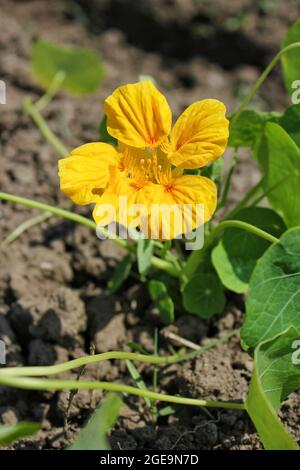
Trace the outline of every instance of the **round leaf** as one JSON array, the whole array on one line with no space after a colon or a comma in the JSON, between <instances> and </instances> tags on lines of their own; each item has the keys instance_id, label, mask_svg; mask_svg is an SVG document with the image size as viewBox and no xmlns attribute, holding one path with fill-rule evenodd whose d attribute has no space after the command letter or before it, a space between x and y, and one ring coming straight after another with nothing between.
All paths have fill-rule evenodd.
<instances>
[{"instance_id":1,"label":"round leaf","mask_svg":"<svg viewBox=\"0 0 300 470\"><path fill-rule=\"evenodd\" d=\"M267 241L247 231L235 228L226 229L220 242L214 249L212 253L212 262L224 286L229 289L238 293L242 293L247 291L250 278L257 261L271 244ZM258 207L242 209L236 216L235 219L241 220L251 224L277 237L279 237L286 229L284 222L278 214L271 209Z\"/></svg>"},{"instance_id":2,"label":"round leaf","mask_svg":"<svg viewBox=\"0 0 300 470\"><path fill-rule=\"evenodd\" d=\"M185 286L183 292L183 305L187 311L205 319L209 318L215 314L219 314L223 311L225 304L225 298L222 285L216 275L212 273L200 274L194 276Z\"/></svg>"},{"instance_id":3,"label":"round leaf","mask_svg":"<svg viewBox=\"0 0 300 470\"><path fill-rule=\"evenodd\" d=\"M243 344L246 348L254 348L261 342L272 338L276 335L281 333L291 326L300 329L300 227L288 230L281 238L280 241L269 248L258 262L250 280L250 288L248 298L246 304L246 319L241 331L241 336Z\"/></svg>"},{"instance_id":4,"label":"round leaf","mask_svg":"<svg viewBox=\"0 0 300 470\"><path fill-rule=\"evenodd\" d=\"M99 86L104 74L104 69L101 61L98 55L92 50L81 48L68 48L46 41L39 41L33 44L31 51L31 67L39 83L47 89L58 72L65 72L65 78L61 86L64 89L75 95L83 95L95 92Z\"/></svg>"}]
</instances>

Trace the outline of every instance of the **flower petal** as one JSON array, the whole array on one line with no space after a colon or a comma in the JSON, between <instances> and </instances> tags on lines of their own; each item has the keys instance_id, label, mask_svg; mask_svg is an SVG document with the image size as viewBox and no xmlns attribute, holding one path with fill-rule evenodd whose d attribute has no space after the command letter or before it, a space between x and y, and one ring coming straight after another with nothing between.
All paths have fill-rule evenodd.
<instances>
[{"instance_id":1,"label":"flower petal","mask_svg":"<svg viewBox=\"0 0 300 470\"><path fill-rule=\"evenodd\" d=\"M111 145L103 143L88 143L73 150L69 156L63 159L59 160L60 189L78 205L85 205L98 200L101 193L107 184L109 177L109 167L112 165L117 165L120 157L118 151Z\"/></svg>"},{"instance_id":2,"label":"flower petal","mask_svg":"<svg viewBox=\"0 0 300 470\"><path fill-rule=\"evenodd\" d=\"M189 233L196 228L209 220L212 216L215 210L217 202L217 194L216 185L210 180L204 177L192 175L184 175L174 179L170 186L154 185L148 188L148 193L147 197L150 202L161 206L156 208L151 204L150 220L148 224L151 229L150 238L157 239L172 239L185 233Z\"/></svg>"},{"instance_id":3,"label":"flower petal","mask_svg":"<svg viewBox=\"0 0 300 470\"><path fill-rule=\"evenodd\" d=\"M104 107L107 118L107 129L110 135L122 142L130 146L140 148L151 146L156 146L165 140L171 129L171 111L165 98L150 81L143 81L138 83L122 86L118 88L105 100Z\"/></svg>"},{"instance_id":4,"label":"flower petal","mask_svg":"<svg viewBox=\"0 0 300 470\"><path fill-rule=\"evenodd\" d=\"M141 218L147 214L149 201L147 199L147 194L144 193L144 184L140 184L138 180L126 177L126 172L122 171L115 167L110 169L110 180L108 185L95 207L93 213L93 217L96 223L102 226L106 226L112 222L117 222L127 227L135 227L141 224Z\"/></svg>"},{"instance_id":5,"label":"flower petal","mask_svg":"<svg viewBox=\"0 0 300 470\"><path fill-rule=\"evenodd\" d=\"M174 125L171 135L171 153L169 157L172 163L177 166L181 166L186 169L200 168L207 164L216 160L222 155L226 147L228 138L228 127L229 123L225 116L226 109L224 104L217 100L211 99L206 99L195 103L190 106L183 112Z\"/></svg>"}]
</instances>

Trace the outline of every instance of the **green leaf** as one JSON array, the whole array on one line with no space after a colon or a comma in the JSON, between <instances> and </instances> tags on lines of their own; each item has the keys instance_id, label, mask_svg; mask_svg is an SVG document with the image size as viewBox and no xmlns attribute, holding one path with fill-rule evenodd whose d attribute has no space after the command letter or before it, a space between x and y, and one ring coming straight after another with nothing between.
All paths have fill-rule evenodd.
<instances>
[{"instance_id":1,"label":"green leaf","mask_svg":"<svg viewBox=\"0 0 300 470\"><path fill-rule=\"evenodd\" d=\"M259 434L263 444L266 450L298 450L298 447L291 436L285 428L278 417L277 414L281 404L290 394L300 387L300 367L295 362L294 357L295 351L294 347L298 344L300 338L300 334L292 327L274 338L258 345L255 350L254 361L254 368L246 404L246 408Z\"/></svg>"},{"instance_id":2,"label":"green leaf","mask_svg":"<svg viewBox=\"0 0 300 470\"><path fill-rule=\"evenodd\" d=\"M263 113L259 113L251 109L241 112L233 124L230 124L229 135L229 140L228 145L232 147L253 147L256 141L261 135L263 131L265 123L264 115Z\"/></svg>"},{"instance_id":3,"label":"green leaf","mask_svg":"<svg viewBox=\"0 0 300 470\"><path fill-rule=\"evenodd\" d=\"M268 122L277 122L278 118L281 114L273 112L259 112L252 109L246 109L240 113L236 120L230 123L229 136L229 140L228 145L232 147L248 147L255 148L255 147L261 138L263 134L265 126Z\"/></svg>"},{"instance_id":4,"label":"green leaf","mask_svg":"<svg viewBox=\"0 0 300 470\"><path fill-rule=\"evenodd\" d=\"M285 129L285 130L300 148L300 104L296 104L288 107L284 114L278 119L278 124Z\"/></svg>"},{"instance_id":5,"label":"green leaf","mask_svg":"<svg viewBox=\"0 0 300 470\"><path fill-rule=\"evenodd\" d=\"M116 139L109 134L107 130L107 119L106 115L104 115L100 122L99 131L100 140L103 142L114 145L118 144L117 143L117 139Z\"/></svg>"},{"instance_id":6,"label":"green leaf","mask_svg":"<svg viewBox=\"0 0 300 470\"><path fill-rule=\"evenodd\" d=\"M225 305L225 298L222 284L216 275L212 273L194 275L185 286L183 292L183 305L187 311L205 319L209 318L214 315L222 312Z\"/></svg>"},{"instance_id":7,"label":"green leaf","mask_svg":"<svg viewBox=\"0 0 300 470\"><path fill-rule=\"evenodd\" d=\"M294 90L292 86L293 82L300 79L300 48L296 48L289 51L282 55L281 59L284 77L286 88L289 94L292 94ZM288 31L282 42L282 49L291 44L296 42L300 42L300 19L295 23L294 23Z\"/></svg>"},{"instance_id":8,"label":"green leaf","mask_svg":"<svg viewBox=\"0 0 300 470\"><path fill-rule=\"evenodd\" d=\"M126 364L130 374L132 378L135 382L138 388L140 388L142 390L146 391L148 390L140 374L133 363L129 360L126 360ZM144 397L145 402L148 407L151 408L151 401L148 397Z\"/></svg>"},{"instance_id":9,"label":"green leaf","mask_svg":"<svg viewBox=\"0 0 300 470\"><path fill-rule=\"evenodd\" d=\"M48 88L58 72L65 72L65 78L61 86L65 90L75 95L83 95L95 92L98 88L104 76L104 67L97 53L91 50L83 48L68 48L46 41L42 40L34 43L31 49L31 66L34 74L41 85Z\"/></svg>"},{"instance_id":10,"label":"green leaf","mask_svg":"<svg viewBox=\"0 0 300 470\"><path fill-rule=\"evenodd\" d=\"M117 291L119 288L125 281L128 277L131 271L132 265L132 261L130 253L123 258L123 259L116 267L113 274L112 278L109 281L107 287L107 294L111 294Z\"/></svg>"},{"instance_id":11,"label":"green leaf","mask_svg":"<svg viewBox=\"0 0 300 470\"><path fill-rule=\"evenodd\" d=\"M220 279L225 287L237 293L242 293L248 291L249 280L257 261L271 244L267 241L249 232L235 227L226 229L222 238L216 247L212 250L212 261ZM240 211L234 218L251 224L277 237L279 237L286 229L284 222L276 212L268 208L256 207L250 207Z\"/></svg>"},{"instance_id":12,"label":"green leaf","mask_svg":"<svg viewBox=\"0 0 300 470\"><path fill-rule=\"evenodd\" d=\"M122 402L120 395L113 393L109 393L95 412L87 424L79 433L72 444L68 448L67 450L110 450L110 446L107 437L107 433L115 423L119 415Z\"/></svg>"},{"instance_id":13,"label":"green leaf","mask_svg":"<svg viewBox=\"0 0 300 470\"><path fill-rule=\"evenodd\" d=\"M250 279L250 288L248 298L246 304L246 319L241 331L241 336L243 344L246 348L254 348L261 342L271 338L284 331L291 325L300 330L300 226L289 230L282 235L279 242L268 248L257 264Z\"/></svg>"},{"instance_id":14,"label":"green leaf","mask_svg":"<svg viewBox=\"0 0 300 470\"><path fill-rule=\"evenodd\" d=\"M140 238L137 243L137 258L138 270L141 275L144 276L148 271L151 266L151 261L153 253L154 246L152 240L149 240L144 238Z\"/></svg>"},{"instance_id":15,"label":"green leaf","mask_svg":"<svg viewBox=\"0 0 300 470\"><path fill-rule=\"evenodd\" d=\"M7 445L13 442L26 437L31 436L37 432L40 428L40 425L38 423L20 422L14 425L6 425L0 426L0 445Z\"/></svg>"},{"instance_id":16,"label":"green leaf","mask_svg":"<svg viewBox=\"0 0 300 470\"><path fill-rule=\"evenodd\" d=\"M265 174L263 182L264 190L269 201L273 208L281 212L288 227L300 225L300 150L288 134L278 124L272 123L268 123L265 127L265 132L257 151L257 157Z\"/></svg>"},{"instance_id":17,"label":"green leaf","mask_svg":"<svg viewBox=\"0 0 300 470\"><path fill-rule=\"evenodd\" d=\"M171 298L168 293L167 287L163 282L155 280L151 280L148 284L148 288L150 296L152 300L157 306L160 312L162 322L165 324L170 324L174 322L174 304Z\"/></svg>"}]
</instances>

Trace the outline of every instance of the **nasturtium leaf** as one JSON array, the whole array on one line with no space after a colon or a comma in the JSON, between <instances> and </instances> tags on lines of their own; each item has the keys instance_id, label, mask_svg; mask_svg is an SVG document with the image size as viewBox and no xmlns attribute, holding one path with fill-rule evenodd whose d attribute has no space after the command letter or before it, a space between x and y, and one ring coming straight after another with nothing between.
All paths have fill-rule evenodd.
<instances>
[{"instance_id":1,"label":"nasturtium leaf","mask_svg":"<svg viewBox=\"0 0 300 470\"><path fill-rule=\"evenodd\" d=\"M79 433L75 440L67 450L110 450L110 446L107 437L107 433L115 423L119 415L122 402L120 395L111 392L103 401L100 406L95 412L87 424Z\"/></svg>"},{"instance_id":2,"label":"nasturtium leaf","mask_svg":"<svg viewBox=\"0 0 300 470\"><path fill-rule=\"evenodd\" d=\"M274 209L282 213L285 222L288 227L296 226L300 224L300 150L292 139L282 127L274 123L268 123L265 127L264 135L257 149L257 157L265 175L263 182L264 189L267 197L270 203Z\"/></svg>"},{"instance_id":3,"label":"nasturtium leaf","mask_svg":"<svg viewBox=\"0 0 300 470\"><path fill-rule=\"evenodd\" d=\"M295 104L288 107L285 112L278 120L278 124L285 129L285 130L294 141L300 149L300 104Z\"/></svg>"},{"instance_id":4,"label":"nasturtium leaf","mask_svg":"<svg viewBox=\"0 0 300 470\"><path fill-rule=\"evenodd\" d=\"M65 78L61 87L67 91L75 95L83 95L95 92L99 86L104 76L104 68L102 62L97 53L92 50L84 48L67 48L57 44L42 40L39 40L32 45L31 54L31 66L34 74L41 85L48 88L58 72L65 72Z\"/></svg>"},{"instance_id":5,"label":"nasturtium leaf","mask_svg":"<svg viewBox=\"0 0 300 470\"><path fill-rule=\"evenodd\" d=\"M241 330L241 338L245 348L254 348L261 342L270 339L286 330L288 327L293 326L300 331L300 226L286 231L281 237L279 242L274 244L269 248L265 252L257 263L250 280L249 289L249 293L246 304L246 318L243 326Z\"/></svg>"},{"instance_id":6,"label":"nasturtium leaf","mask_svg":"<svg viewBox=\"0 0 300 470\"><path fill-rule=\"evenodd\" d=\"M243 293L247 291L250 278L257 261L271 244L268 241L258 237L248 231L236 228L229 228L225 230L222 238L216 247L212 250L212 261L220 279L225 287L237 293ZM281 217L272 209L259 207L250 207L240 211L234 218L251 224L277 237L279 237L286 229L285 225Z\"/></svg>"},{"instance_id":7,"label":"nasturtium leaf","mask_svg":"<svg viewBox=\"0 0 300 470\"><path fill-rule=\"evenodd\" d=\"M254 357L254 367L250 386L246 404L246 408L260 436L262 442L266 450L297 450L298 448L292 437L285 428L277 415L281 404L290 394L300 387L300 368L294 358L296 352L294 346L300 339L300 333L291 326L288 330L265 342L261 343L256 347Z\"/></svg>"},{"instance_id":8,"label":"nasturtium leaf","mask_svg":"<svg viewBox=\"0 0 300 470\"><path fill-rule=\"evenodd\" d=\"M38 423L20 422L14 425L0 425L0 445L7 445L13 442L26 437L31 436L34 434L40 429L40 425Z\"/></svg>"},{"instance_id":9,"label":"nasturtium leaf","mask_svg":"<svg viewBox=\"0 0 300 470\"><path fill-rule=\"evenodd\" d=\"M228 145L232 147L253 147L257 139L263 132L265 121L264 115L251 109L249 109L241 112L237 118L234 122L230 124L229 133L229 138Z\"/></svg>"},{"instance_id":10,"label":"nasturtium leaf","mask_svg":"<svg viewBox=\"0 0 300 470\"><path fill-rule=\"evenodd\" d=\"M130 273L132 266L132 261L130 253L123 258L123 259L116 267L113 274L112 278L109 281L107 287L107 294L111 294L117 291L119 288L125 281L128 277Z\"/></svg>"},{"instance_id":11,"label":"nasturtium leaf","mask_svg":"<svg viewBox=\"0 0 300 470\"><path fill-rule=\"evenodd\" d=\"M170 324L174 322L174 305L173 301L169 295L166 285L162 282L157 280L151 280L148 284L148 288L150 296L152 300L157 306L160 312L161 319L164 324Z\"/></svg>"},{"instance_id":12,"label":"nasturtium leaf","mask_svg":"<svg viewBox=\"0 0 300 470\"><path fill-rule=\"evenodd\" d=\"M281 58L284 78L286 87L289 94L291 95L294 91L293 84L296 81L300 80L300 48L298 47L284 53ZM291 44L296 42L300 42L300 19L295 23L294 23L288 31L282 42L282 49Z\"/></svg>"},{"instance_id":13,"label":"nasturtium leaf","mask_svg":"<svg viewBox=\"0 0 300 470\"><path fill-rule=\"evenodd\" d=\"M137 258L138 270L141 275L144 276L147 272L151 266L151 261L153 253L153 241L148 239L142 238L140 238L137 243Z\"/></svg>"},{"instance_id":14,"label":"nasturtium leaf","mask_svg":"<svg viewBox=\"0 0 300 470\"><path fill-rule=\"evenodd\" d=\"M106 115L103 115L103 116L100 123L99 129L99 133L100 141L110 144L115 145L117 144L117 139L116 139L108 133L107 128L107 119Z\"/></svg>"},{"instance_id":15,"label":"nasturtium leaf","mask_svg":"<svg viewBox=\"0 0 300 470\"><path fill-rule=\"evenodd\" d=\"M225 299L223 287L217 276L213 273L205 273L201 274L198 274L191 278L189 282L184 286L183 293L183 305L187 311L200 317L206 319L223 311L225 304Z\"/></svg>"}]
</instances>

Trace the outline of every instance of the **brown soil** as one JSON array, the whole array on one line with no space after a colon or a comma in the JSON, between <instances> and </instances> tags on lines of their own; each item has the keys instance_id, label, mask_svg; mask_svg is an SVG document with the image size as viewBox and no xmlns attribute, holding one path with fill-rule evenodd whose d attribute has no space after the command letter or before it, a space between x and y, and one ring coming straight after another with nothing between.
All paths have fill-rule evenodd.
<instances>
[{"instance_id":1,"label":"brown soil","mask_svg":"<svg viewBox=\"0 0 300 470\"><path fill-rule=\"evenodd\" d=\"M198 2L179 0L148 0L143 2L114 0L89 1L0 0L0 78L7 83L7 105L1 106L0 121L1 140L0 185L1 190L69 208L73 207L59 191L55 152L43 140L31 120L22 114L22 100L27 95L37 98L41 92L30 72L28 58L31 40L41 37L73 45L92 46L101 53L108 72L99 93L83 99L75 99L61 93L44 113L51 127L70 148L97 139L103 99L116 87L123 83L136 81L139 74L151 74L166 94L176 115L191 102L208 96L223 99L230 111L253 82L274 51L287 28L298 16L297 1L278 1L277 11L271 11L271 2L234 1ZM124 254L110 241L99 241L89 229L53 217L24 234L7 249L1 251L0 290L0 335L8 347L8 365L43 365L57 363L88 354L92 345L100 352L111 350L126 350L128 341L135 341L151 352L155 327L163 331L144 286L130 278L118 293L108 298L104 289L114 267ZM112 447L118 449L261 449L259 438L244 412L178 407L175 414L153 420L142 399L126 397L120 419L111 434ZM65 447L91 414L101 399L102 393L79 392L75 397L68 417L68 429L64 429L69 392L30 392L0 387L0 423L12 424L19 420L42 422L41 431L33 438L24 440L13 447L20 449L59 449ZM167 393L220 400L240 400L246 397L253 360L241 350L238 337L183 365L173 365L159 370L160 390ZM239 326L243 320L243 299L228 294L228 304L223 315L208 322L178 313L176 323L169 328L194 343L203 344ZM230 202L237 201L258 177L257 169L245 151L240 157ZM263 109L280 109L288 102L277 70L263 89L255 104ZM19 224L37 212L11 203L0 203L0 239L4 238ZM114 362L86 368L85 378L132 383L124 363ZM299 396L295 394L283 405L282 418L296 439L300 442ZM146 382L152 384L152 367L138 366ZM168 342L160 334L160 354L168 353ZM90 216L91 208L82 208L81 212Z\"/></svg>"}]
</instances>

